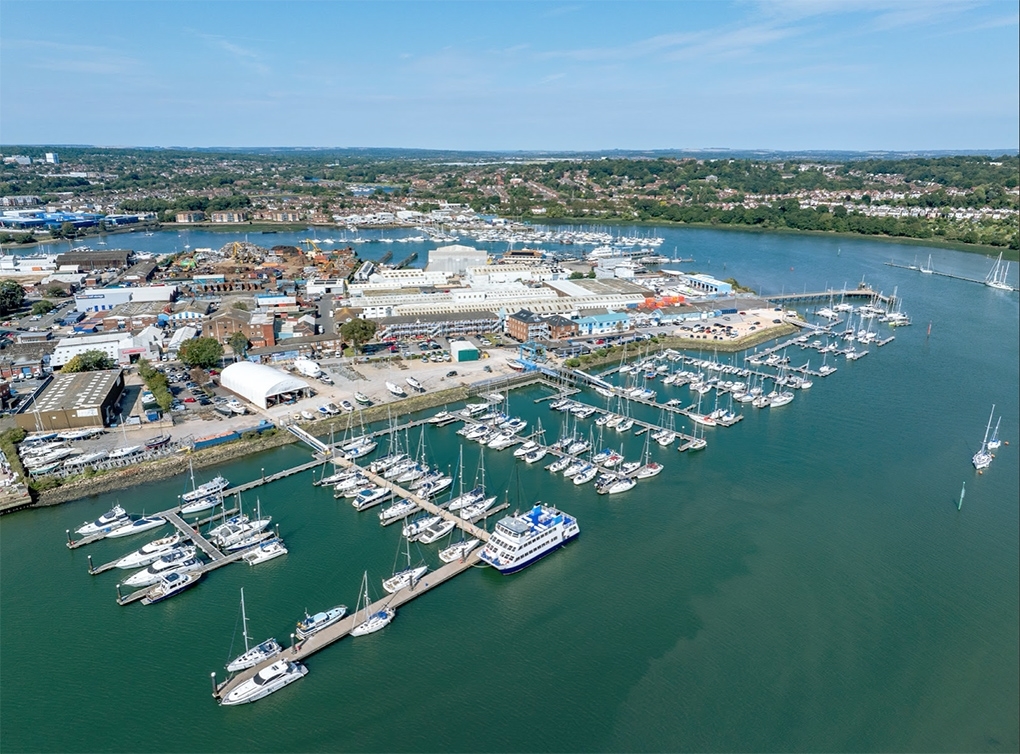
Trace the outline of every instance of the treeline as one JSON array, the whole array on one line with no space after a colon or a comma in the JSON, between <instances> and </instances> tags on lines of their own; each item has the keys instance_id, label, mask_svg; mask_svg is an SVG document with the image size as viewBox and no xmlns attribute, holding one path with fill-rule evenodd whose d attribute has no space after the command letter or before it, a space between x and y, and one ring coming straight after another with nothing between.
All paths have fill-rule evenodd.
<instances>
[{"instance_id":1,"label":"treeline","mask_svg":"<svg viewBox=\"0 0 1020 754\"><path fill-rule=\"evenodd\" d=\"M904 218L876 217L848 211L840 205L830 211L828 207L800 208L798 202L792 199L751 208L738 207L731 209L692 205L666 204L647 199L638 199L632 205L640 220L703 224L748 226L764 228L863 234L924 239L933 238L964 243L998 246L1020 249L1020 241L1015 223L1003 222L995 223L987 222L980 225L922 218ZM623 214L617 219L628 219Z\"/></svg>"},{"instance_id":2,"label":"treeline","mask_svg":"<svg viewBox=\"0 0 1020 754\"><path fill-rule=\"evenodd\" d=\"M235 194L227 197L216 197L190 196L171 201L155 198L125 199L120 204L121 211L130 212L145 212L168 213L173 214L179 211L197 211L210 212L243 209L251 206L251 199L245 194Z\"/></svg>"}]
</instances>

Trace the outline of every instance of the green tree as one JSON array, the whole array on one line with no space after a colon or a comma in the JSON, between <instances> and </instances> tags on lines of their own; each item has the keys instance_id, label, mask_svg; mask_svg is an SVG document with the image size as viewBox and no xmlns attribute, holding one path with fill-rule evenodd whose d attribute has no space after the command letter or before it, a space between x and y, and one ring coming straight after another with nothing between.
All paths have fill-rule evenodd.
<instances>
[{"instance_id":1,"label":"green tree","mask_svg":"<svg viewBox=\"0 0 1020 754\"><path fill-rule=\"evenodd\" d=\"M5 314L15 310L21 306L25 298L25 289L16 281L8 279L0 282L0 314Z\"/></svg>"},{"instance_id":2,"label":"green tree","mask_svg":"<svg viewBox=\"0 0 1020 754\"><path fill-rule=\"evenodd\" d=\"M104 352L97 349L91 349L73 357L64 365L61 371L63 373L74 373L96 371L112 369L115 367L113 360Z\"/></svg>"},{"instance_id":3,"label":"green tree","mask_svg":"<svg viewBox=\"0 0 1020 754\"><path fill-rule=\"evenodd\" d=\"M209 368L219 366L224 350L222 344L213 337L198 337L185 342L179 350L179 357L184 364L190 367L198 366Z\"/></svg>"},{"instance_id":4,"label":"green tree","mask_svg":"<svg viewBox=\"0 0 1020 754\"><path fill-rule=\"evenodd\" d=\"M230 336L228 343L236 356L243 358L246 354L250 343L246 335L241 331L237 331Z\"/></svg>"},{"instance_id":5,"label":"green tree","mask_svg":"<svg viewBox=\"0 0 1020 754\"><path fill-rule=\"evenodd\" d=\"M45 292L47 296L59 298L67 297L69 295L67 290L58 284L55 284L48 287Z\"/></svg>"},{"instance_id":6,"label":"green tree","mask_svg":"<svg viewBox=\"0 0 1020 754\"><path fill-rule=\"evenodd\" d=\"M55 306L51 301L44 299L34 302L31 308L31 313L34 315L43 315L53 310Z\"/></svg>"},{"instance_id":7,"label":"green tree","mask_svg":"<svg viewBox=\"0 0 1020 754\"><path fill-rule=\"evenodd\" d=\"M238 310L245 311L249 311L249 305L243 301L236 301L232 303L231 308Z\"/></svg>"},{"instance_id":8,"label":"green tree","mask_svg":"<svg viewBox=\"0 0 1020 754\"><path fill-rule=\"evenodd\" d=\"M342 324L340 330L340 335L348 342L354 345L356 351L363 344L369 341L374 335L377 328L377 323L371 320L356 318Z\"/></svg>"}]
</instances>

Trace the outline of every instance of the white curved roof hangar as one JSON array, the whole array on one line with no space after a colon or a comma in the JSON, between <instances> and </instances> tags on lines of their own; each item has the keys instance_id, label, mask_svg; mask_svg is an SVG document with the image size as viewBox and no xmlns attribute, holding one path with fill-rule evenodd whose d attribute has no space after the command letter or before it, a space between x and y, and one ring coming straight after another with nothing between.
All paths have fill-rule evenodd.
<instances>
[{"instance_id":1,"label":"white curved roof hangar","mask_svg":"<svg viewBox=\"0 0 1020 754\"><path fill-rule=\"evenodd\" d=\"M220 385L260 407L267 408L267 399L286 393L291 393L310 388L308 383L287 373L269 366L245 361L240 361L227 366L220 375Z\"/></svg>"}]
</instances>

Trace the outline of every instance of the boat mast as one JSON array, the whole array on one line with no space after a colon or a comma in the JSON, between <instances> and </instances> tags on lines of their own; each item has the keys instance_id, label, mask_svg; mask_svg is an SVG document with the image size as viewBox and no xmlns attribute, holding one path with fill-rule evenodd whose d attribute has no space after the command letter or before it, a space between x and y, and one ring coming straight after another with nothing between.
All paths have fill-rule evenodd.
<instances>
[{"instance_id":1,"label":"boat mast","mask_svg":"<svg viewBox=\"0 0 1020 754\"><path fill-rule=\"evenodd\" d=\"M249 652L249 636L247 632L247 621L244 597L243 586L240 591L241 593L241 605L243 629L242 632L245 644L245 652Z\"/></svg>"}]
</instances>

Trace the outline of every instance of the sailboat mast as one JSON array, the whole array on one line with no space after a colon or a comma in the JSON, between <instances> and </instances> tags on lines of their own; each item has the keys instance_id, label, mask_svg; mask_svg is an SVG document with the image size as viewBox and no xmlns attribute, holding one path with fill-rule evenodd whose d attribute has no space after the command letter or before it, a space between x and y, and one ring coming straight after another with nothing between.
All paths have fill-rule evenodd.
<instances>
[{"instance_id":1,"label":"sailboat mast","mask_svg":"<svg viewBox=\"0 0 1020 754\"><path fill-rule=\"evenodd\" d=\"M249 650L249 640L250 638L247 632L247 621L245 604L243 586L240 591L241 593L241 606L243 630L242 632L244 640L246 654Z\"/></svg>"}]
</instances>

